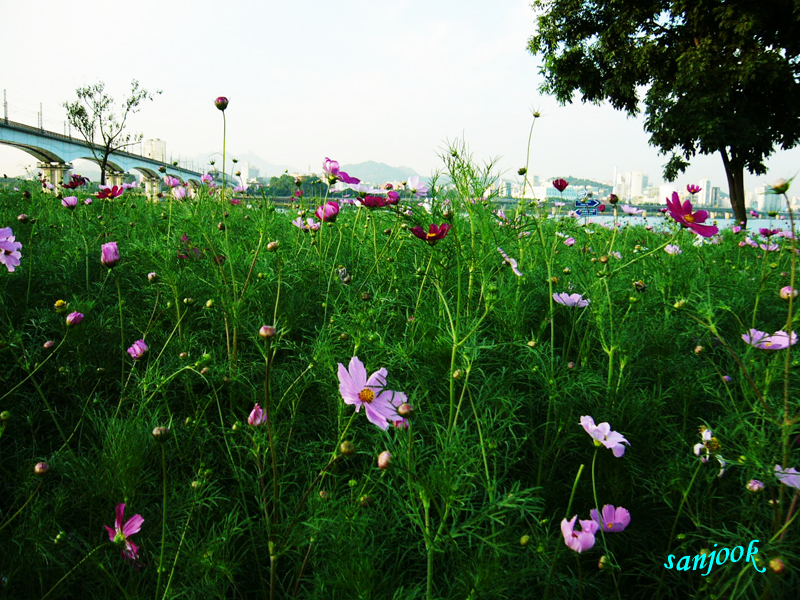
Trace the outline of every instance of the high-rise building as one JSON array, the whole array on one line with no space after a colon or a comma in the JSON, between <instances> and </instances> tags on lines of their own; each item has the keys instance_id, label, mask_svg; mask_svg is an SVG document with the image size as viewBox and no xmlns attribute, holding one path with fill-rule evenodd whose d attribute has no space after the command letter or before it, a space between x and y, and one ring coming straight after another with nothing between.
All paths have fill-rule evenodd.
<instances>
[{"instance_id":1,"label":"high-rise building","mask_svg":"<svg viewBox=\"0 0 800 600\"><path fill-rule=\"evenodd\" d=\"M770 187L766 186L761 186L756 188L755 189L755 202L756 210L760 212L778 212L782 210L782 196L772 192Z\"/></svg>"},{"instance_id":2,"label":"high-rise building","mask_svg":"<svg viewBox=\"0 0 800 600\"><path fill-rule=\"evenodd\" d=\"M166 162L166 142L159 139L149 139L144 141L144 156L161 162Z\"/></svg>"},{"instance_id":3,"label":"high-rise building","mask_svg":"<svg viewBox=\"0 0 800 600\"><path fill-rule=\"evenodd\" d=\"M641 199L643 195L644 183L644 174L640 171L634 171L626 174L628 182L628 192L629 194L628 199L632 201Z\"/></svg>"}]
</instances>

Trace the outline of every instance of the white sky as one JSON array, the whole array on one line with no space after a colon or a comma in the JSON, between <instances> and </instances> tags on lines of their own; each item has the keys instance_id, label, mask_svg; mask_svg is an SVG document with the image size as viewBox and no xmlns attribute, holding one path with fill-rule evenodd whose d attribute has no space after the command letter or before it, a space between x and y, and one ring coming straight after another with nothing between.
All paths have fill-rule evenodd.
<instances>
[{"instance_id":1,"label":"white sky","mask_svg":"<svg viewBox=\"0 0 800 600\"><path fill-rule=\"evenodd\" d=\"M437 155L448 140L463 137L478 160L500 156L499 168L509 180L524 163L532 108L542 113L534 128L530 173L547 177L571 175L610 181L615 164L620 172L640 170L658 183L667 158L648 145L641 119L629 119L612 108L578 104L560 108L554 99L539 93L538 61L526 51L527 40L535 31L535 17L528 0L378 0L210 1L140 0L133 4L84 0L42 0L33 7L23 2L6 2L2 9L3 33L0 37L0 88L8 90L9 118L36 126L40 101L46 129L64 132L64 102L75 98L75 88L104 80L108 93L121 100L135 77L145 89L164 91L130 120L131 131L167 141L167 152L175 157L222 151L222 119L212 102L218 96L228 96L228 153L252 151L270 162L319 171L325 156L347 164L370 160L412 168L426 177L443 165ZM768 176L745 178L748 189L800 171L800 148L773 154ZM698 157L676 186L706 178L728 191L720 157ZM0 171L15 174L36 161L22 152L0 145Z\"/></svg>"}]
</instances>

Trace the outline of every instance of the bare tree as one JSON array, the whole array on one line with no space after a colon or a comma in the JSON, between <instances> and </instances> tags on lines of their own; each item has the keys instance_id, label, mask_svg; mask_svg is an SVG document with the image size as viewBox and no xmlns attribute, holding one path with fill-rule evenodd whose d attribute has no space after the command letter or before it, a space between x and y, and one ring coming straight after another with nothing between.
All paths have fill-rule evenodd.
<instances>
[{"instance_id":1,"label":"bare tree","mask_svg":"<svg viewBox=\"0 0 800 600\"><path fill-rule=\"evenodd\" d=\"M119 114L115 113L113 106L113 99L104 92L105 85L102 81L94 85L76 89L78 100L64 103L70 125L78 130L87 143L88 148L101 167L101 184L105 184L107 164L111 155L115 152L124 149L141 141L142 134L125 134L124 129L129 115L138 112L140 104L145 100L153 100L153 95L145 89L140 88L138 80L132 80L131 95L122 102ZM162 94L160 90L155 94Z\"/></svg>"}]
</instances>

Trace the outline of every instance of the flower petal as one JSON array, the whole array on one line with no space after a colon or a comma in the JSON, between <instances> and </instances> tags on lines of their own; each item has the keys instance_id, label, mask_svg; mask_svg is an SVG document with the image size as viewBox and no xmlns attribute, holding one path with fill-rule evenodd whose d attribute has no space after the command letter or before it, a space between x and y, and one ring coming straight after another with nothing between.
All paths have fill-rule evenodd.
<instances>
[{"instance_id":1,"label":"flower petal","mask_svg":"<svg viewBox=\"0 0 800 600\"><path fill-rule=\"evenodd\" d=\"M122 533L126 538L140 531L141 526L144 521L143 517L138 514L130 518L125 524L122 529Z\"/></svg>"}]
</instances>

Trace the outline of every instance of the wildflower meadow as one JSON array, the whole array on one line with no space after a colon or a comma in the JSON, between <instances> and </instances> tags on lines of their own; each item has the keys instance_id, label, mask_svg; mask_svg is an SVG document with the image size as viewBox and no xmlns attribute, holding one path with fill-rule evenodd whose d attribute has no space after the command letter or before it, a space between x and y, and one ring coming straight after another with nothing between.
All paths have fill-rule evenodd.
<instances>
[{"instance_id":1,"label":"wildflower meadow","mask_svg":"<svg viewBox=\"0 0 800 600\"><path fill-rule=\"evenodd\" d=\"M800 472L800 381L797 356L797 253L794 217L774 221L770 228L721 227L691 204L697 185L663 200L663 210L632 226L633 209L606 197L602 222L575 216L568 204L527 197L506 206L483 194L496 176L459 141L441 151L442 169L428 181L412 178L399 188L364 183L329 157L320 157L322 186L298 178L296 195L284 201L252 194L230 177L189 187L166 171L160 198L148 198L136 186L98 188L81 176L50 191L35 181L0 189L0 599L110 598L551 599L798 598ZM560 178L552 183L562 193L570 182ZM790 182L777 182L775 192L786 194ZM214 101L225 115L227 99Z\"/></svg>"}]
</instances>

